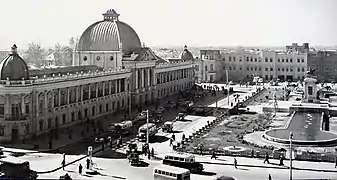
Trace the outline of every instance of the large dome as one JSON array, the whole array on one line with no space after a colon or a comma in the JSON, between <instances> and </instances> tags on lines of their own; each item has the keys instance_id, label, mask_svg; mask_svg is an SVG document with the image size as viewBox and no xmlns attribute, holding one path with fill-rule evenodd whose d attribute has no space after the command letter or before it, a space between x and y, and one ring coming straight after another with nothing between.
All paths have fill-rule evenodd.
<instances>
[{"instance_id":1,"label":"large dome","mask_svg":"<svg viewBox=\"0 0 337 180\"><path fill-rule=\"evenodd\" d=\"M139 38L137 34L132 27L125 23L118 20L119 15L112 8L103 14L105 20L94 23L90 26L84 31L79 40L77 47L77 51L117 51L121 50L125 53L131 53L135 50L141 48L141 43Z\"/></svg>"},{"instance_id":2,"label":"large dome","mask_svg":"<svg viewBox=\"0 0 337 180\"><path fill-rule=\"evenodd\" d=\"M179 57L180 59L188 61L186 60L193 60L194 59L192 53L188 50L186 45L185 44L184 49L181 53Z\"/></svg>"},{"instance_id":3,"label":"large dome","mask_svg":"<svg viewBox=\"0 0 337 180\"><path fill-rule=\"evenodd\" d=\"M29 74L28 67L26 63L17 53L17 48L15 44L14 44L12 48L12 53L7 56L1 61L0 66L0 79L3 80L7 80L8 77L9 79L10 80L21 80L23 79L28 80L29 78Z\"/></svg>"}]
</instances>

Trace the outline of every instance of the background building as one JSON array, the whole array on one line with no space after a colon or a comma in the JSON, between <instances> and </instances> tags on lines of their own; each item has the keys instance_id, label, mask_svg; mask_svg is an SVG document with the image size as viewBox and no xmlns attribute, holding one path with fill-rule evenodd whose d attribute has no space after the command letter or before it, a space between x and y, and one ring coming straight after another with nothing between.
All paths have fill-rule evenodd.
<instances>
[{"instance_id":1,"label":"background building","mask_svg":"<svg viewBox=\"0 0 337 180\"><path fill-rule=\"evenodd\" d=\"M318 51L310 51L308 54L308 67L314 69L315 69L315 75L317 75L317 79L320 81L327 82L336 81L337 79L337 52L334 50L320 50Z\"/></svg>"},{"instance_id":2,"label":"background building","mask_svg":"<svg viewBox=\"0 0 337 180\"><path fill-rule=\"evenodd\" d=\"M260 51L258 50L237 50L235 51L224 52L222 55L222 69L227 69L229 72L229 79L233 81L240 81L251 80L254 76L258 76L262 77L266 81L275 80L279 79L281 81L293 81L302 80L304 76L307 69L307 53L293 52L283 52L267 50Z\"/></svg>"},{"instance_id":3,"label":"background building","mask_svg":"<svg viewBox=\"0 0 337 180\"><path fill-rule=\"evenodd\" d=\"M286 48L286 52L297 52L304 53L309 51L309 43L303 43L303 45L301 46L298 45L298 43L292 43L292 45L287 45Z\"/></svg>"},{"instance_id":4,"label":"background building","mask_svg":"<svg viewBox=\"0 0 337 180\"><path fill-rule=\"evenodd\" d=\"M12 51L0 51L0 60L2 60Z\"/></svg>"},{"instance_id":5,"label":"background building","mask_svg":"<svg viewBox=\"0 0 337 180\"><path fill-rule=\"evenodd\" d=\"M202 82L217 82L221 80L222 80L223 77L221 71L221 67L218 65L221 63L220 60L221 57L220 50L200 50L200 59L197 60L197 68L196 66L199 81Z\"/></svg>"}]
</instances>

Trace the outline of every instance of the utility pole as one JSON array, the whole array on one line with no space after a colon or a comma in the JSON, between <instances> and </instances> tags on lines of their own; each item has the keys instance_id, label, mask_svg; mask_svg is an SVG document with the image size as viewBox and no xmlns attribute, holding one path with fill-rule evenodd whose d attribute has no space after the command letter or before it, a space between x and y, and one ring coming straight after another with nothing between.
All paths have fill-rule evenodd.
<instances>
[{"instance_id":1,"label":"utility pole","mask_svg":"<svg viewBox=\"0 0 337 180\"><path fill-rule=\"evenodd\" d=\"M291 131L289 136L290 146L290 165L289 172L290 170L289 175L289 180L292 180L292 144L293 134Z\"/></svg>"},{"instance_id":2,"label":"utility pole","mask_svg":"<svg viewBox=\"0 0 337 180\"><path fill-rule=\"evenodd\" d=\"M148 126L149 122L149 112L150 111L146 110L147 122L147 138L146 141L148 145L149 143L149 124Z\"/></svg>"},{"instance_id":3,"label":"utility pole","mask_svg":"<svg viewBox=\"0 0 337 180\"><path fill-rule=\"evenodd\" d=\"M228 101L228 107L230 105L229 100L229 95L230 97L229 92L230 89L229 84L229 74L227 69L226 72L226 77L228 89L227 99Z\"/></svg>"}]
</instances>

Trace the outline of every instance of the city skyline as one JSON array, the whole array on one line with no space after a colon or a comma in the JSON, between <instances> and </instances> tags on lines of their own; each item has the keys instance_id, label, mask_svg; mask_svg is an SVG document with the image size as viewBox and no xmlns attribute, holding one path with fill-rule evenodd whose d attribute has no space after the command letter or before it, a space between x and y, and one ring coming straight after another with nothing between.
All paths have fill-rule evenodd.
<instances>
[{"instance_id":1,"label":"city skyline","mask_svg":"<svg viewBox=\"0 0 337 180\"><path fill-rule=\"evenodd\" d=\"M136 30L142 42L149 46L165 47L189 45L193 46L282 46L296 42L300 44L309 41L310 45L327 46L333 46L337 44L337 37L333 33L337 31L337 27L333 22L333 17L337 16L333 9L337 4L337 2L330 0L319 1L313 0L302 0L292 1L288 0L278 1L256 0L252 1L242 0L225 0L221 1L211 0L206 3L201 1L178 1L174 0L157 2L150 0L141 1L99 0L94 4L84 3L78 0L70 1L46 1L38 0L28 1L18 0L13 3L2 2L4 6L15 6L15 12L14 16L11 8L4 8L0 13L2 21L8 27L0 29L0 50L8 50L13 43L18 44L19 49L27 48L29 42L38 42L43 47L53 47L56 43L67 44L70 37L80 36L88 26L103 19L102 15L107 9L114 8L120 15L120 20L128 24Z\"/></svg>"}]
</instances>

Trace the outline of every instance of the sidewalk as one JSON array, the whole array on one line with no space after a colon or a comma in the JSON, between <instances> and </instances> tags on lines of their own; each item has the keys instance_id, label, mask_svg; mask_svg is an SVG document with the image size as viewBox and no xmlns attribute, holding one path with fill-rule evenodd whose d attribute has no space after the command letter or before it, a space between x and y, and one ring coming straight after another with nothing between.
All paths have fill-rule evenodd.
<instances>
[{"instance_id":1,"label":"sidewalk","mask_svg":"<svg viewBox=\"0 0 337 180\"><path fill-rule=\"evenodd\" d=\"M52 149L49 149L49 133L45 133L38 136L36 141L29 139L25 140L24 144L22 140L17 144L5 144L5 147L12 148L43 151L47 152L55 150L75 143L79 143L83 140L87 138L91 138L95 136L96 137L103 133L98 133L98 127L95 134L91 123L92 122L88 123L84 121L83 122L70 127L69 128L72 132L71 140L69 137L68 128L69 127L60 129L59 128L58 139L53 138L52 145ZM100 117L95 118L95 123L100 122L103 128L106 129L110 123L115 123L120 122L124 120L125 111L122 110L117 112L104 115ZM165 97L159 100L159 106L164 106L168 100L174 100L178 98L178 93L169 97ZM132 119L136 117L139 112L135 109L134 109L131 116ZM155 109L155 104L148 106L149 109ZM34 144L38 144L39 148L34 150ZM83 136L81 133L83 130Z\"/></svg>"}]
</instances>

